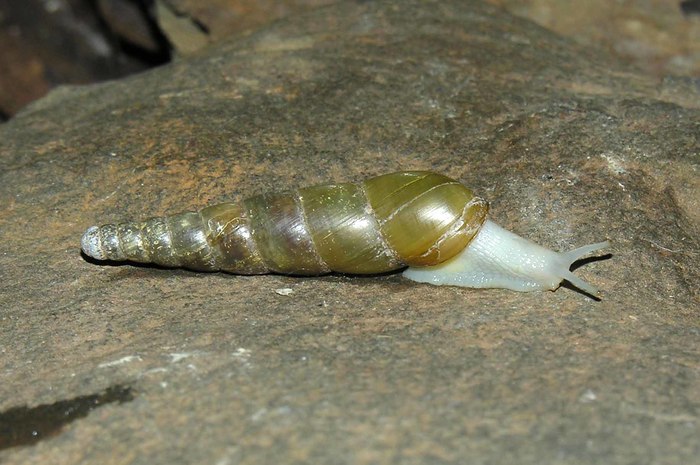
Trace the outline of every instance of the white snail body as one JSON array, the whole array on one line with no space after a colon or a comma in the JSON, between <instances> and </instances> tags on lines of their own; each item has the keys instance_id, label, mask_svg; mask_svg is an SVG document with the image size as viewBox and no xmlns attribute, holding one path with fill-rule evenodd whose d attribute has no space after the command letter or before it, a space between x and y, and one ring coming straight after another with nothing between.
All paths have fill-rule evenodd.
<instances>
[{"instance_id":1,"label":"white snail body","mask_svg":"<svg viewBox=\"0 0 700 465\"><path fill-rule=\"evenodd\" d=\"M598 289L575 276L569 269L574 262L595 251L610 246L608 241L587 245L565 253L557 253L504 229L492 221L487 219L475 237L462 251L452 258L438 265L426 267L410 267L403 272L403 276L414 281L440 285L451 285L474 288L501 288L524 292L548 290L556 290L565 279L578 288L592 295L598 295Z\"/></svg>"},{"instance_id":2,"label":"white snail body","mask_svg":"<svg viewBox=\"0 0 700 465\"><path fill-rule=\"evenodd\" d=\"M556 290L564 279L589 294L597 294L596 288L573 275L568 269L575 261L610 244L603 242L586 246L566 253L556 253L509 232L487 219L488 204L457 181L432 172L410 171L379 176L357 184L333 184L308 187L286 194L265 194L248 198L239 204L223 203L192 212L134 222L89 227L82 238L82 250L87 256L100 260L140 262L208 271L222 271L239 274L279 273L297 275L317 275L335 271L353 274L376 274L407 267L403 276L414 281L479 288L504 288L519 291Z\"/></svg>"}]
</instances>

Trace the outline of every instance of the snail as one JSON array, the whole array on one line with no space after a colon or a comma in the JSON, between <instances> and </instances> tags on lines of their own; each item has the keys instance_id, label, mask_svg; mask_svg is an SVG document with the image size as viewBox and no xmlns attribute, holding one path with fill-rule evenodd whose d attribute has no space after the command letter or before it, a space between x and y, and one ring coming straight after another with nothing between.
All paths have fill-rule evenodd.
<instances>
[{"instance_id":1,"label":"snail","mask_svg":"<svg viewBox=\"0 0 700 465\"><path fill-rule=\"evenodd\" d=\"M609 245L607 241L584 246L564 253L554 252L506 230L487 218L488 203L459 182L442 175L425 171L406 171L370 178L361 183L328 184L299 189L291 193L272 193L253 196L240 203L222 203L191 212L133 222L89 227L82 237L82 250L87 256L100 260L152 263L168 267L247 274L277 273L295 275L318 275L333 272L356 274L377 274L404 268L403 276L411 280L438 285L452 285L476 288L503 288L519 291L556 290L564 279L589 295L597 295L597 289L573 274L569 269L574 262Z\"/></svg>"}]
</instances>

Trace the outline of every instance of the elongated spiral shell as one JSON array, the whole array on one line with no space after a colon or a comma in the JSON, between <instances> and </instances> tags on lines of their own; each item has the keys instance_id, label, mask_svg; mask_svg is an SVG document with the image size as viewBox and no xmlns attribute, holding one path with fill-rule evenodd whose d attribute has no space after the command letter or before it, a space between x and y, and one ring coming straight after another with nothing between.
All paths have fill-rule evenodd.
<instances>
[{"instance_id":1,"label":"elongated spiral shell","mask_svg":"<svg viewBox=\"0 0 700 465\"><path fill-rule=\"evenodd\" d=\"M135 222L90 227L82 237L82 248L85 254L99 260L130 261L201 270L217 270L240 274L279 273L301 275L317 275L333 271L357 274L372 274L386 272L407 266L416 267L432 266L444 262L462 251L478 232L487 215L488 204L459 182L433 172L411 171L378 176L357 184L330 184L299 189L291 193L265 194L248 198L239 204L223 203L207 207L197 212L189 212Z\"/></svg>"}]
</instances>

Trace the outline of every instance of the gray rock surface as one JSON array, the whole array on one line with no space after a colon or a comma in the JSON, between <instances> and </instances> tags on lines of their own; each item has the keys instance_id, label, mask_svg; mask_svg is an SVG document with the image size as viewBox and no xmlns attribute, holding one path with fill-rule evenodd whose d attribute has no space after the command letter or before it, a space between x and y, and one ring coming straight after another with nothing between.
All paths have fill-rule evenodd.
<instances>
[{"instance_id":1,"label":"gray rock surface","mask_svg":"<svg viewBox=\"0 0 700 465\"><path fill-rule=\"evenodd\" d=\"M476 1L344 3L279 22L249 36L234 38L180 62L120 81L55 91L0 127L0 422L2 463L105 464L252 463L691 464L700 456L699 202L700 100L696 86L641 77L603 54L580 47L533 24ZM198 208L212 202L327 181L347 181L401 169L431 169L457 178L491 201L492 217L504 226L556 250L607 239L613 242L610 259L590 261L576 273L604 290L600 302L569 289L533 294L417 285L398 276L297 278L278 276L243 277L131 266L98 266L80 257L79 235L92 224ZM57 403L71 420L59 428L45 407ZM70 411L88 402L96 408L74 419ZM29 425L36 438L7 438Z\"/></svg>"}]
</instances>

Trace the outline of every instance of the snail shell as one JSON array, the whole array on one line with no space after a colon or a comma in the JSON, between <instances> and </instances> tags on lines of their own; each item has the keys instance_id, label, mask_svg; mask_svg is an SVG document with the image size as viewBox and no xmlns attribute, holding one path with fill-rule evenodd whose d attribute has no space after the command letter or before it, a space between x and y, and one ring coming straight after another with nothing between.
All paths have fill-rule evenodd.
<instances>
[{"instance_id":1,"label":"snail shell","mask_svg":"<svg viewBox=\"0 0 700 465\"><path fill-rule=\"evenodd\" d=\"M588 293L595 294L597 290L572 274L568 269L574 261L596 250L608 246L607 242L591 245L563 254L553 252L507 231L487 219L488 204L459 182L439 174L421 171L409 171L378 176L357 184L348 183L313 186L286 193L264 194L248 198L241 203L221 203L200 210L135 222L89 227L82 238L82 251L96 260L129 261L208 271L222 271L240 274L280 273L298 275L317 275L332 272L359 274L376 274L408 267L403 276L416 281L472 287L500 287L522 291L556 289L564 278Z\"/></svg>"}]
</instances>

